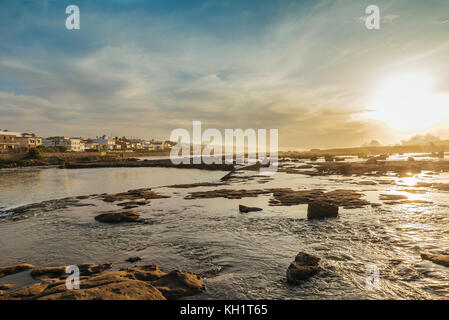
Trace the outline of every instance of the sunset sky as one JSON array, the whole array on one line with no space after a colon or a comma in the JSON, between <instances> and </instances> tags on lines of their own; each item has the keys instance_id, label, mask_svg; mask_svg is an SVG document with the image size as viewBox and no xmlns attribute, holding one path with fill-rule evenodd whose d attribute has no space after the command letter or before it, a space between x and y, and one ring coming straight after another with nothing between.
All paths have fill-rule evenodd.
<instances>
[{"instance_id":1,"label":"sunset sky","mask_svg":"<svg viewBox=\"0 0 449 320\"><path fill-rule=\"evenodd\" d=\"M384 144L392 144L414 135L430 132L448 140L449 133L449 0L352 1L348 0L274 1L270 0L220 1L5 1L0 1L0 128L21 132L33 132L41 136L58 135L93 137L104 134L150 138L168 138L172 129L185 128L191 130L192 120L201 120L204 128L278 128L280 148L295 149L356 146L375 138ZM365 8L373 3L381 9L381 30L369 30L364 26ZM71 4L79 5L81 13L81 29L69 31L65 27L65 7Z\"/></svg>"}]
</instances>

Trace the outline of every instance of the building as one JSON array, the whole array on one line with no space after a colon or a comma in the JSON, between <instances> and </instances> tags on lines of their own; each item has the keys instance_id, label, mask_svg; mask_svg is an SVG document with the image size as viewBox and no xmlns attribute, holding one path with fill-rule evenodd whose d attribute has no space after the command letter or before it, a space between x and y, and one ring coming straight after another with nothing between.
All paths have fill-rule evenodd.
<instances>
[{"instance_id":1,"label":"building","mask_svg":"<svg viewBox=\"0 0 449 320\"><path fill-rule=\"evenodd\" d=\"M42 139L41 137L37 137L33 134L24 133L20 135L22 136L17 136L16 139L20 144L20 148L27 149L31 148L35 148L42 145Z\"/></svg>"},{"instance_id":2,"label":"building","mask_svg":"<svg viewBox=\"0 0 449 320\"><path fill-rule=\"evenodd\" d=\"M15 150L20 148L20 142L16 141L16 139L17 133L10 132L4 131L0 131L0 152L6 152Z\"/></svg>"},{"instance_id":3,"label":"building","mask_svg":"<svg viewBox=\"0 0 449 320\"><path fill-rule=\"evenodd\" d=\"M51 137L43 140L42 142L45 147L64 147L69 151L80 152L85 150L85 148L84 143L82 143L80 138L72 138L66 137L60 136L62 137Z\"/></svg>"},{"instance_id":4,"label":"building","mask_svg":"<svg viewBox=\"0 0 449 320\"><path fill-rule=\"evenodd\" d=\"M117 149L116 147L115 140L105 135L101 136L103 137L98 137L95 139L93 139L93 142L97 144L101 149L105 149L110 150Z\"/></svg>"}]
</instances>

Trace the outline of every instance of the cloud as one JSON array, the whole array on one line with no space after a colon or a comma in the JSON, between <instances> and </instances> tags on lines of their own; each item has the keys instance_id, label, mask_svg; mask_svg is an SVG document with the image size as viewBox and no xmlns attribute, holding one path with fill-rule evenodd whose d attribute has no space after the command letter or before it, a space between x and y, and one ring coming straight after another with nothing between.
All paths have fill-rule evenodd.
<instances>
[{"instance_id":1,"label":"cloud","mask_svg":"<svg viewBox=\"0 0 449 320\"><path fill-rule=\"evenodd\" d=\"M8 26L10 33L1 33L0 50L0 126L15 131L33 131L41 135L57 135L93 136L104 134L167 138L172 129L180 127L190 128L192 120L201 120L204 127L225 128L279 128L281 146L298 148L359 145L373 136L387 142L388 132L383 124L360 119L357 115L364 111L362 107L372 92L374 84L396 63L404 63L404 52L390 45L396 42L416 47L424 35L412 40L402 36L414 19L398 19L399 15L389 14L382 18L395 22L384 34L369 33L359 22L348 19L364 12L363 5L341 1L282 1L275 9L270 1L254 4L198 1L189 4L165 5L138 1L97 3L80 1L81 30L74 32L64 30L64 7L61 3L32 4L30 8L19 2L9 4L8 15L0 12L0 28ZM406 56L416 58L405 63L411 65L431 57L435 52L427 52L435 44L431 41L427 47L410 50ZM399 7L392 6L387 12L401 12ZM441 62L448 48L441 47ZM427 41L442 40L436 36ZM414 24L409 32L418 30Z\"/></svg>"}]
</instances>

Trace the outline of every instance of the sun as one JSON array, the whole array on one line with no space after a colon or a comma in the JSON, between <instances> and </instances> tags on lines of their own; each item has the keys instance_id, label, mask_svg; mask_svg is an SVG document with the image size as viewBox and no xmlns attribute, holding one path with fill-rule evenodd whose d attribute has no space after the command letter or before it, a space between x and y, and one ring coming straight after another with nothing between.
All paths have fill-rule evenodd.
<instances>
[{"instance_id":1,"label":"sun","mask_svg":"<svg viewBox=\"0 0 449 320\"><path fill-rule=\"evenodd\" d=\"M427 74L421 73L405 73L392 76L384 80L378 89L368 107L370 111L366 114L370 118L384 122L392 128L396 130L407 132L417 132L430 129L445 120L449 117L449 100L447 95L438 94L433 91L435 83L432 77Z\"/></svg>"}]
</instances>

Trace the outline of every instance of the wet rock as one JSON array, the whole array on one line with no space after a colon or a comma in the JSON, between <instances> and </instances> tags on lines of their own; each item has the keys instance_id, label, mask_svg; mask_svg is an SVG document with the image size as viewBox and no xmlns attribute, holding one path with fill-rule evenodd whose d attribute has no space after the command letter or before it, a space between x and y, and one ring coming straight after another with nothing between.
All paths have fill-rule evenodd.
<instances>
[{"instance_id":1,"label":"wet rock","mask_svg":"<svg viewBox=\"0 0 449 320\"><path fill-rule=\"evenodd\" d=\"M287 282L294 284L298 284L302 281L307 279L317 274L322 269L319 265L320 258L308 254L304 252L300 252L295 258L295 261L292 262L288 268L286 273L287 277Z\"/></svg>"},{"instance_id":2,"label":"wet rock","mask_svg":"<svg viewBox=\"0 0 449 320\"><path fill-rule=\"evenodd\" d=\"M13 284L3 284L1 285L0 286L0 290L4 291L2 290L5 290L6 291L11 289L15 287L17 285Z\"/></svg>"},{"instance_id":3,"label":"wet rock","mask_svg":"<svg viewBox=\"0 0 449 320\"><path fill-rule=\"evenodd\" d=\"M288 206L302 204L307 204L311 202L321 200L330 202L338 206L342 206L348 209L361 208L371 203L361 198L365 195L353 190L338 189L326 193L321 189L315 189L294 191L290 189L280 189L273 192L273 199L270 199L270 206Z\"/></svg>"},{"instance_id":4,"label":"wet rock","mask_svg":"<svg viewBox=\"0 0 449 320\"><path fill-rule=\"evenodd\" d=\"M167 274L154 265L150 265L109 272L80 277L80 290L70 290L66 288L65 280L55 280L51 282L38 283L25 288L20 289L11 293L0 297L0 300L29 299L36 300L158 300L175 299L199 293L205 290L203 283L196 275L180 270L176 270Z\"/></svg>"},{"instance_id":5,"label":"wet rock","mask_svg":"<svg viewBox=\"0 0 449 320\"><path fill-rule=\"evenodd\" d=\"M35 279L45 279L64 278L70 275L66 273L67 266L57 266L55 267L47 267L35 269L31 271L30 275ZM102 264L85 263L78 265L80 275L86 276L100 273L112 267L112 263Z\"/></svg>"},{"instance_id":6,"label":"wet rock","mask_svg":"<svg viewBox=\"0 0 449 320\"><path fill-rule=\"evenodd\" d=\"M307 218L310 219L320 218L333 217L337 217L338 215L338 206L334 204L327 201L314 201L308 204L307 214Z\"/></svg>"},{"instance_id":7,"label":"wet rock","mask_svg":"<svg viewBox=\"0 0 449 320\"><path fill-rule=\"evenodd\" d=\"M205 287L200 279L196 275L180 270L175 270L163 276L157 280L151 283L168 299L175 299L200 293L205 290Z\"/></svg>"},{"instance_id":8,"label":"wet rock","mask_svg":"<svg viewBox=\"0 0 449 320\"><path fill-rule=\"evenodd\" d=\"M254 189L250 190L242 189L238 190L224 189L215 190L200 192L194 192L188 193L190 194L184 198L187 199L203 199L216 198L221 197L229 199L240 199L244 197L257 197L258 195L267 194L271 193L277 190L282 190L280 189Z\"/></svg>"},{"instance_id":9,"label":"wet rock","mask_svg":"<svg viewBox=\"0 0 449 320\"><path fill-rule=\"evenodd\" d=\"M142 189L130 190L126 192L114 194L110 194L104 195L102 197L103 201L108 202L122 201L129 200L137 200L141 199L148 200L155 199L170 198L169 196L157 193L148 188L144 188Z\"/></svg>"},{"instance_id":10,"label":"wet rock","mask_svg":"<svg viewBox=\"0 0 449 320\"><path fill-rule=\"evenodd\" d=\"M424 260L432 261L433 263L445 266L445 267L449 267L449 255L439 254L421 254L421 258Z\"/></svg>"},{"instance_id":11,"label":"wet rock","mask_svg":"<svg viewBox=\"0 0 449 320\"><path fill-rule=\"evenodd\" d=\"M114 223L133 222L137 222L141 221L140 217L140 213L132 211L124 211L120 212L109 212L101 214L95 217L95 221L96 220L103 223Z\"/></svg>"},{"instance_id":12,"label":"wet rock","mask_svg":"<svg viewBox=\"0 0 449 320\"><path fill-rule=\"evenodd\" d=\"M138 256L134 257L131 257L125 260L127 262L132 263L137 262L143 260L139 257Z\"/></svg>"},{"instance_id":13,"label":"wet rock","mask_svg":"<svg viewBox=\"0 0 449 320\"><path fill-rule=\"evenodd\" d=\"M142 200L140 201L130 201L119 203L118 202L117 206L121 206L125 208L141 206L146 205L150 203L150 200Z\"/></svg>"},{"instance_id":14,"label":"wet rock","mask_svg":"<svg viewBox=\"0 0 449 320\"><path fill-rule=\"evenodd\" d=\"M2 278L6 276L18 273L29 270L34 268L34 266L30 264L20 264L16 265L8 266L4 267L0 267L0 278Z\"/></svg>"},{"instance_id":15,"label":"wet rock","mask_svg":"<svg viewBox=\"0 0 449 320\"><path fill-rule=\"evenodd\" d=\"M361 185L377 185L377 183L373 181L363 180L365 181L360 181L356 184Z\"/></svg>"},{"instance_id":16,"label":"wet rock","mask_svg":"<svg viewBox=\"0 0 449 320\"><path fill-rule=\"evenodd\" d=\"M395 201L396 200L404 200L408 199L408 197L404 195L390 194L380 194L379 196L379 200Z\"/></svg>"},{"instance_id":17,"label":"wet rock","mask_svg":"<svg viewBox=\"0 0 449 320\"><path fill-rule=\"evenodd\" d=\"M219 183L207 182L204 182L200 183L184 184L180 184L165 186L168 188L188 188L205 187L210 187L227 185L227 183ZM232 173L231 171L230 173Z\"/></svg>"},{"instance_id":18,"label":"wet rock","mask_svg":"<svg viewBox=\"0 0 449 320\"><path fill-rule=\"evenodd\" d=\"M257 211L262 211L262 208L254 207L250 207L242 205L239 205L239 211L245 213Z\"/></svg>"}]
</instances>

